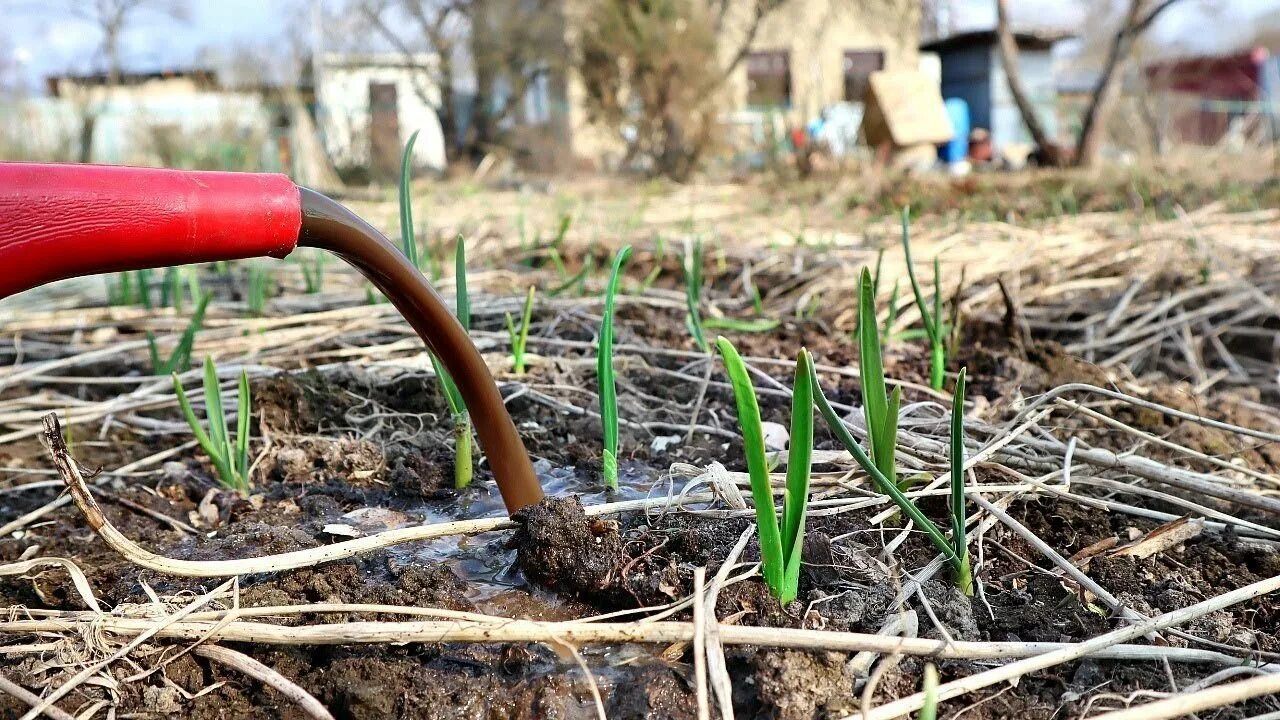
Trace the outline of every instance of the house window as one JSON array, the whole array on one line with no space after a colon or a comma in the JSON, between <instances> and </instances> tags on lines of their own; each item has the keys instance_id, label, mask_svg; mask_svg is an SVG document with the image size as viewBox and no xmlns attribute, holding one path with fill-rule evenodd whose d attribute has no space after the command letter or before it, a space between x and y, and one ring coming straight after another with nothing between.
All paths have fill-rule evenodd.
<instances>
[{"instance_id":1,"label":"house window","mask_svg":"<svg viewBox=\"0 0 1280 720\"><path fill-rule=\"evenodd\" d=\"M791 107L791 79L789 53L783 49L778 51L755 51L748 53L746 59L748 84L747 103L753 107Z\"/></svg>"},{"instance_id":2,"label":"house window","mask_svg":"<svg viewBox=\"0 0 1280 720\"><path fill-rule=\"evenodd\" d=\"M884 52L879 50L848 50L843 53L843 69L844 99L849 102L863 102L869 82L869 78L872 73L884 69Z\"/></svg>"}]
</instances>

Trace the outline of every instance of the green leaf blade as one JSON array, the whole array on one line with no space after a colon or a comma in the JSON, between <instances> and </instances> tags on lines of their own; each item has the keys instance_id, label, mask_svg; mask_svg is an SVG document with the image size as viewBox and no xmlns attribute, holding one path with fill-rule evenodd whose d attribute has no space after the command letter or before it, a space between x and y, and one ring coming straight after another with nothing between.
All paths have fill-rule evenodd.
<instances>
[{"instance_id":1,"label":"green leaf blade","mask_svg":"<svg viewBox=\"0 0 1280 720\"><path fill-rule=\"evenodd\" d=\"M212 440L222 451L223 456L228 454L227 430L225 410L222 403L221 390L214 363L210 357L206 356L203 368L203 387L205 395L206 414L210 425L209 432Z\"/></svg>"},{"instance_id":2,"label":"green leaf blade","mask_svg":"<svg viewBox=\"0 0 1280 720\"><path fill-rule=\"evenodd\" d=\"M781 535L772 493L759 408L753 384L743 361L730 341L720 336L715 343L723 360L734 392L739 424L743 437L744 448L757 520L759 541L762 560L762 573L772 592L779 597L783 596L785 568Z\"/></svg>"},{"instance_id":3,"label":"green leaf blade","mask_svg":"<svg viewBox=\"0 0 1280 720\"><path fill-rule=\"evenodd\" d=\"M719 318L707 318L701 322L704 329L723 330L751 334L770 332L778 327L782 322L775 318L762 318L742 319L723 317Z\"/></svg>"},{"instance_id":4,"label":"green leaf blade","mask_svg":"<svg viewBox=\"0 0 1280 720\"><path fill-rule=\"evenodd\" d=\"M964 407L966 387L966 369L962 368L957 379L952 408L950 448L950 508L952 531L952 540L957 556L964 556L967 552L964 470L965 459L964 436Z\"/></svg>"},{"instance_id":5,"label":"green leaf blade","mask_svg":"<svg viewBox=\"0 0 1280 720\"><path fill-rule=\"evenodd\" d=\"M455 258L456 315L460 323L466 331L471 331L471 313L467 280L465 246L463 236L459 234L456 241Z\"/></svg>"},{"instance_id":6,"label":"green leaf blade","mask_svg":"<svg viewBox=\"0 0 1280 720\"><path fill-rule=\"evenodd\" d=\"M878 454L877 465L891 484L897 486L896 457L896 440L899 418L899 410L901 402L901 386L896 386L890 396L883 424L882 433L884 438L881 447L877 448Z\"/></svg>"},{"instance_id":7,"label":"green leaf blade","mask_svg":"<svg viewBox=\"0 0 1280 720\"><path fill-rule=\"evenodd\" d=\"M959 559L948 539L938 526L925 516L914 503L886 478L857 442L820 389L815 370L813 380L815 402L828 427L838 440L868 474L879 489L890 497L903 513L924 531L936 548L954 565L958 564Z\"/></svg>"},{"instance_id":8,"label":"green leaf blade","mask_svg":"<svg viewBox=\"0 0 1280 720\"><path fill-rule=\"evenodd\" d=\"M901 237L908 274L917 307L921 315L922 323L931 339L937 335L935 321L930 315L923 293L916 276L910 249L910 214L909 207L903 207L901 215L902 232Z\"/></svg>"},{"instance_id":9,"label":"green leaf blade","mask_svg":"<svg viewBox=\"0 0 1280 720\"><path fill-rule=\"evenodd\" d=\"M238 395L236 449L236 454L235 458L241 482L246 491L249 486L249 441L252 412L251 389L246 371L242 370L239 378Z\"/></svg>"},{"instance_id":10,"label":"green leaf blade","mask_svg":"<svg viewBox=\"0 0 1280 720\"><path fill-rule=\"evenodd\" d=\"M785 553L783 604L792 600L798 595L799 575L802 563L804 530L810 484L813 446L813 406L812 357L806 349L802 349L798 357L793 384L793 397L787 474L783 513L782 546Z\"/></svg>"},{"instance_id":11,"label":"green leaf blade","mask_svg":"<svg viewBox=\"0 0 1280 720\"><path fill-rule=\"evenodd\" d=\"M868 271L864 267L860 274L859 293L859 368L864 415L872 454L881 472L886 474L881 458L885 444L893 441L885 436L888 403L884 378L883 360L876 320L874 283Z\"/></svg>"},{"instance_id":12,"label":"green leaf blade","mask_svg":"<svg viewBox=\"0 0 1280 720\"><path fill-rule=\"evenodd\" d=\"M924 697L921 709L916 720L936 720L937 716L939 676L936 667L930 663L925 666L923 685L923 693Z\"/></svg>"},{"instance_id":13,"label":"green leaf blade","mask_svg":"<svg viewBox=\"0 0 1280 720\"><path fill-rule=\"evenodd\" d=\"M700 300L702 280L703 250L701 240L696 240L693 244L692 248L684 260L685 270L685 283L688 326L698 349L704 353L710 351L704 332L700 312Z\"/></svg>"},{"instance_id":14,"label":"green leaf blade","mask_svg":"<svg viewBox=\"0 0 1280 720\"><path fill-rule=\"evenodd\" d=\"M606 485L612 488L617 486L617 459L619 440L619 429L615 375L613 371L613 332L615 299L620 283L621 273L633 250L629 245L620 249L615 257L604 297L604 307L597 351L597 377L605 462L604 468Z\"/></svg>"},{"instance_id":15,"label":"green leaf blade","mask_svg":"<svg viewBox=\"0 0 1280 720\"><path fill-rule=\"evenodd\" d=\"M466 412L466 406L456 385L449 373L434 354L430 354L432 365L452 416L457 416Z\"/></svg>"},{"instance_id":16,"label":"green leaf blade","mask_svg":"<svg viewBox=\"0 0 1280 720\"><path fill-rule=\"evenodd\" d=\"M402 244L406 256L415 268L419 267L419 257L414 230L411 203L411 177L413 149L420 131L416 130L411 134L402 156L400 172L399 197L399 209Z\"/></svg>"}]
</instances>

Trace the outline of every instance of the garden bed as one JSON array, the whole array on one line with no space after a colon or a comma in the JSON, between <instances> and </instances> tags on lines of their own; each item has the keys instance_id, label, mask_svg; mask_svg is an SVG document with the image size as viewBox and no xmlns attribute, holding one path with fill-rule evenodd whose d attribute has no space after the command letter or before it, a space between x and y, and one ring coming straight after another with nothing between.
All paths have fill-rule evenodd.
<instances>
[{"instance_id":1,"label":"garden bed","mask_svg":"<svg viewBox=\"0 0 1280 720\"><path fill-rule=\"evenodd\" d=\"M1015 656L1062 650L1129 626L1122 616L1156 618L1280 577L1280 451L1272 351L1256 338L1279 323L1280 272L1254 239L1276 235L1275 223L1252 215L1202 217L1196 237L1223 243L1205 273L1184 240L1113 217L1112 225L930 227L913 244L922 258L940 250L961 308L964 334L947 370L970 369L969 487L997 509L969 506L978 595L961 595L923 533L912 532L825 428L817 429L813 489L798 600L781 606L759 576L753 512L733 498L749 494L733 396L718 357L698 351L687 331L678 257L645 244L623 283L614 340L621 424L620 491L603 490L593 342L600 325L599 272L589 275L584 295L540 296L533 318L527 374L512 374L503 316L518 312L526 284L561 285L539 253L495 230L477 240L473 336L494 371L549 498L507 522L490 472L480 460L472 488L453 490L452 425L429 362L390 305L364 305L360 281L334 268L324 294L283 294L264 318L240 317L233 283L214 305L195 350L252 376L254 487L248 498L219 488L205 455L192 444L165 378L151 378L141 332L181 333L169 312L100 307L26 315L5 325L0 378L0 562L70 558L108 619L94 613L66 568L39 565L0 579L0 606L11 609L0 647L0 676L45 694L138 636L125 620L161 625L160 614L274 607L203 626L179 619L56 703L73 714L98 702L123 716L305 717L307 705L216 657L189 651L188 630L264 664L340 718L699 718L699 700L746 718L842 718L918 693L926 662L937 664L944 683L977 677ZM1078 717L1276 670L1280 613L1275 592L1241 600L1160 630L943 701L940 717ZM764 313L780 323L765 333L725 332L755 369L763 420L787 425L794 356L802 345L813 353L824 393L857 424L861 418L857 344L849 339L855 268L876 258L870 246L788 246L766 256L758 244L725 242L706 258L708 315L753 318L744 278L761 291ZM235 586L148 569L109 547L64 489L40 432L40 416L58 410L72 457L97 474L83 473L108 524L151 552L178 561L223 561L322 548L405 528L481 521L419 542L397 543L311 567L240 575ZM887 345L886 374L903 385L900 456L903 472L945 477L950 396L928 390L928 348L908 336ZM848 643L864 636L929 640L949 651L860 652ZM590 256L600 269L611 253L572 237L563 257L570 275ZM992 243L1020 244L1019 284L990 257ZM430 641L450 625L497 628L492 640ZM1265 695L1228 707L1215 717L1251 717L1280 709ZM248 623L271 623L314 641L241 637ZM941 524L948 514L943 492L922 499L922 510ZM30 706L0 692L0 717L20 717ZM406 643L376 629L422 621ZM1218 497L1194 491L1193 480L1231 491ZM896 328L907 332L918 317L905 307ZM1166 544L1157 529L1186 533Z\"/></svg>"}]
</instances>

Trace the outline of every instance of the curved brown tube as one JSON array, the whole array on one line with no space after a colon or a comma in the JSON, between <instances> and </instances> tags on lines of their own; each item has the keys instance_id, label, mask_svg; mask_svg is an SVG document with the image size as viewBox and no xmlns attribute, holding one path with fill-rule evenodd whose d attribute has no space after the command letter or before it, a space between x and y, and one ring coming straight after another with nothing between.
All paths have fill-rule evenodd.
<instances>
[{"instance_id":1,"label":"curved brown tube","mask_svg":"<svg viewBox=\"0 0 1280 720\"><path fill-rule=\"evenodd\" d=\"M463 397L509 513L540 501L543 493L525 448L507 411L502 397L483 359L458 321L426 279L384 235L337 202L306 188L301 188L302 220L299 244L336 253L366 276L389 298L451 375Z\"/></svg>"}]
</instances>

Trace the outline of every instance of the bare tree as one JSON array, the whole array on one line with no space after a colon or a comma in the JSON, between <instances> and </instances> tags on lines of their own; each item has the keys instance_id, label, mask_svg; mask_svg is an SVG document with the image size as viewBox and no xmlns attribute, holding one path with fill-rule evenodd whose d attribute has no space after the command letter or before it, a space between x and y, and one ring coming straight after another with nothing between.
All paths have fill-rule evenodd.
<instances>
[{"instance_id":1,"label":"bare tree","mask_svg":"<svg viewBox=\"0 0 1280 720\"><path fill-rule=\"evenodd\" d=\"M451 159L467 155L480 156L493 145L502 143L503 129L517 114L525 95L537 78L553 71L563 58L563 23L554 0L356 0L352 6L372 30L416 68L413 86L420 100L437 113ZM466 108L457 90L460 79L474 78L476 97ZM432 54L429 63L418 62L423 51ZM465 137L460 131L463 118L469 118Z\"/></svg>"},{"instance_id":2,"label":"bare tree","mask_svg":"<svg viewBox=\"0 0 1280 720\"><path fill-rule=\"evenodd\" d=\"M95 64L106 68L106 93L119 84L123 74L121 54L121 41L126 28L139 17L150 14L177 20L186 20L188 16L186 5L180 0L68 0L61 5L61 9L70 16L95 25L101 36L96 50ZM81 114L81 126L79 148L79 162L90 162L97 111L91 102L84 102Z\"/></svg>"},{"instance_id":3,"label":"bare tree","mask_svg":"<svg viewBox=\"0 0 1280 720\"><path fill-rule=\"evenodd\" d=\"M1019 70L1018 51L1016 39L1010 27L1007 0L996 0L998 45L1000 57L1007 79L1010 92L1032 139L1047 164L1057 166L1063 163L1063 155L1059 147L1049 135L1029 99L1022 82Z\"/></svg>"},{"instance_id":4,"label":"bare tree","mask_svg":"<svg viewBox=\"0 0 1280 720\"><path fill-rule=\"evenodd\" d=\"M1107 120L1112 111L1120 85L1138 39L1164 11L1179 0L1126 0L1127 7L1118 28L1109 41L1099 74L1085 111L1075 151L1075 164L1082 167L1094 164L1098 158ZM1009 23L1007 0L996 0L997 30L1000 55L1013 99L1029 132L1047 164L1066 165L1067 159L1061 148L1049 137L1026 94L1018 68L1018 52L1015 38Z\"/></svg>"},{"instance_id":5,"label":"bare tree","mask_svg":"<svg viewBox=\"0 0 1280 720\"><path fill-rule=\"evenodd\" d=\"M577 66L586 90L588 111L592 119L621 131L627 127L627 159L647 158L653 172L681 181L690 175L711 143L714 134L718 92L747 55L764 19L782 4L783 0L716 0L707 4L698 0L598 0L587 15L579 39ZM745 11L745 24L738 33L726 32L738 11ZM730 34L736 34L731 48L720 45Z\"/></svg>"},{"instance_id":6,"label":"bare tree","mask_svg":"<svg viewBox=\"0 0 1280 720\"><path fill-rule=\"evenodd\" d=\"M1084 114L1076 151L1076 164L1083 167L1093 165L1098 158L1107 119L1115 103L1121 80L1128 65L1136 42L1163 12L1179 0L1128 0L1128 5L1121 24L1109 44L1106 55L1089 104Z\"/></svg>"}]
</instances>

